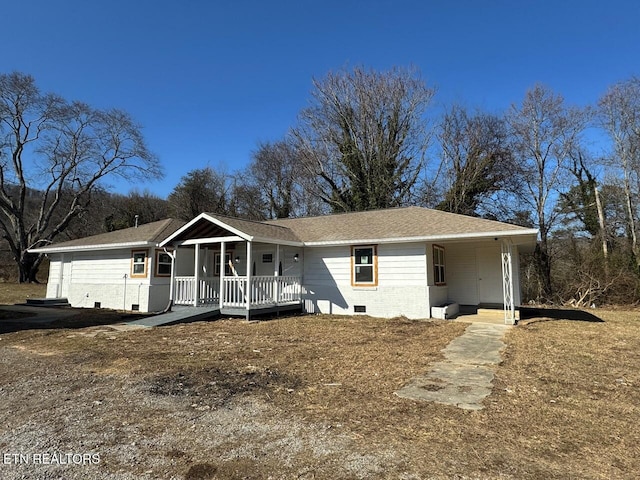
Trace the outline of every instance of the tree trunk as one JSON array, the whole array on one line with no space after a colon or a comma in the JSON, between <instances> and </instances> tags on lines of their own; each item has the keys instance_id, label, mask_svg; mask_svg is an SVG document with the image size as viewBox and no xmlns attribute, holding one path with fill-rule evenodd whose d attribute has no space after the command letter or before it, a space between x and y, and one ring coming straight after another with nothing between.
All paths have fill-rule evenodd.
<instances>
[{"instance_id":1,"label":"tree trunk","mask_svg":"<svg viewBox=\"0 0 640 480\"><path fill-rule=\"evenodd\" d=\"M594 186L594 193L597 211L600 230L602 249L604 259L604 263L605 273L608 278L608 250L606 229L604 213L600 196L597 186Z\"/></svg>"},{"instance_id":2,"label":"tree trunk","mask_svg":"<svg viewBox=\"0 0 640 480\"><path fill-rule=\"evenodd\" d=\"M534 252L534 258L540 281L541 291L540 293L543 301L547 301L551 300L552 293L551 274L551 265L546 238L543 236L540 242L538 243Z\"/></svg>"},{"instance_id":3,"label":"tree trunk","mask_svg":"<svg viewBox=\"0 0 640 480\"><path fill-rule=\"evenodd\" d=\"M631 252L636 270L640 268L640 254L638 246L634 213L631 196L631 190L628 179L628 176L625 174L624 190L625 194L625 203L627 218L627 224L631 242Z\"/></svg>"},{"instance_id":4,"label":"tree trunk","mask_svg":"<svg viewBox=\"0 0 640 480\"><path fill-rule=\"evenodd\" d=\"M24 252L22 255L18 263L19 271L19 283L39 283L37 279L37 274L43 257L40 255Z\"/></svg>"}]
</instances>

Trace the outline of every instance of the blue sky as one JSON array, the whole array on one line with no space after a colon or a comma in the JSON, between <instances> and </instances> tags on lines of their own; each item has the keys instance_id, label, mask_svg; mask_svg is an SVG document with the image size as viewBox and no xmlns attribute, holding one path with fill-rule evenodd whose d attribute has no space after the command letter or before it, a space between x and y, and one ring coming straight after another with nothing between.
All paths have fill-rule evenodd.
<instances>
[{"instance_id":1,"label":"blue sky","mask_svg":"<svg viewBox=\"0 0 640 480\"><path fill-rule=\"evenodd\" d=\"M640 3L635 0L538 0L364 1L346 0L300 1L110 0L31 0L25 3L5 1L3 12L0 72L19 71L33 75L41 89L100 107L117 107L126 110L141 124L150 148L159 156L167 174L164 180L146 184L116 184L115 190L125 193L135 186L165 197L189 170L210 165L232 171L245 167L259 142L282 139L308 101L312 78L322 78L328 71L358 65L386 71L393 66L416 65L429 85L437 87L432 115L436 117L443 107L455 102L497 113L522 100L527 89L540 81L576 105L594 103L610 84L640 74Z\"/></svg>"}]
</instances>

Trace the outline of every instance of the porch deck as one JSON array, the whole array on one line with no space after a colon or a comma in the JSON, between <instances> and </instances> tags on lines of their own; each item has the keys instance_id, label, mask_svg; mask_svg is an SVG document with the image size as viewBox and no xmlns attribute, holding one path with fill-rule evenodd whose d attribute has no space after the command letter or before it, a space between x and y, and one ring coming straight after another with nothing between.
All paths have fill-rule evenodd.
<instances>
[{"instance_id":1,"label":"porch deck","mask_svg":"<svg viewBox=\"0 0 640 480\"><path fill-rule=\"evenodd\" d=\"M222 277L222 285L219 277L175 276L173 297L175 305L187 305L197 307L203 306L218 307L222 314L237 315L243 315L250 311L263 311L270 310L274 312L286 309L294 309L301 305L301 278L296 276L253 276L249 279L245 276Z\"/></svg>"}]
</instances>

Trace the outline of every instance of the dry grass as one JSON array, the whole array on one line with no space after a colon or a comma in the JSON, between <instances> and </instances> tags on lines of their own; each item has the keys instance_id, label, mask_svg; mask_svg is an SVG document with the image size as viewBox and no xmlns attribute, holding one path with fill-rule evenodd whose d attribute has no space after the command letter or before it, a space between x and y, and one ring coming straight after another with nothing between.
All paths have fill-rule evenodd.
<instances>
[{"instance_id":1,"label":"dry grass","mask_svg":"<svg viewBox=\"0 0 640 480\"><path fill-rule=\"evenodd\" d=\"M96 448L107 456L100 474L128 471L133 477L144 477L151 454L163 456L162 478L527 478L634 478L640 469L640 312L600 312L606 323L532 320L508 332L504 362L497 368L494 391L479 413L436 404L415 402L396 397L393 392L441 358L440 350L466 327L460 323L321 316L294 317L258 323L226 320L112 334L98 329L22 331L1 336L0 352L5 351L0 385L7 400L0 408L0 415L10 420L6 428L18 428L38 406L70 402L78 407L92 401L84 391L89 385L120 393L125 384L135 389L135 402L115 395L110 399L111 414L84 419L83 436L106 431L123 424L135 429L141 462L129 465L112 453L132 439L103 439ZM21 382L34 365L51 368L64 377L49 385L46 401L20 395ZM262 406L246 417L246 402ZM227 415L234 415L235 430L225 427ZM212 429L225 440L206 440ZM298 449L290 431L308 448ZM339 445L338 451L325 452L329 444ZM354 471L354 455L364 464ZM178 421L188 415L191 427ZM244 429L253 432L249 436L238 433Z\"/></svg>"},{"instance_id":2,"label":"dry grass","mask_svg":"<svg viewBox=\"0 0 640 480\"><path fill-rule=\"evenodd\" d=\"M8 282L0 282L0 305L11 305L25 303L27 298L41 298L46 296L46 284L24 284Z\"/></svg>"}]
</instances>

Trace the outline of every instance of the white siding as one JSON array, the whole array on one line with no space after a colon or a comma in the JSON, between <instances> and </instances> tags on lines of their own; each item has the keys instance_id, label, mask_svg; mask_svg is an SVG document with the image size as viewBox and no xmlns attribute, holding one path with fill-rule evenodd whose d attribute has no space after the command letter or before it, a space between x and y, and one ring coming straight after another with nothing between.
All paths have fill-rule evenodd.
<instances>
[{"instance_id":1,"label":"white siding","mask_svg":"<svg viewBox=\"0 0 640 480\"><path fill-rule=\"evenodd\" d=\"M471 244L450 244L445 246L445 272L448 289L448 296L447 300L453 302L463 305L478 305L477 271L476 250L475 246Z\"/></svg>"},{"instance_id":2,"label":"white siding","mask_svg":"<svg viewBox=\"0 0 640 480\"><path fill-rule=\"evenodd\" d=\"M378 285L374 287L352 287L351 282L351 246L308 248L304 249L304 263L305 309L310 312L341 314L353 314L355 305L366 307L366 313L373 316L386 317L404 315L410 318L429 318L429 310L427 294L425 245L421 243L377 245L378 263Z\"/></svg>"},{"instance_id":3,"label":"white siding","mask_svg":"<svg viewBox=\"0 0 640 480\"><path fill-rule=\"evenodd\" d=\"M396 286L417 285L424 286L426 283L426 271L425 248L424 244L386 244L378 246L379 283L383 283L386 286Z\"/></svg>"},{"instance_id":4,"label":"white siding","mask_svg":"<svg viewBox=\"0 0 640 480\"><path fill-rule=\"evenodd\" d=\"M102 308L123 309L131 310L133 305L138 305L141 312L162 310L168 302L169 280L165 277L154 277L154 249L148 249L147 277L142 278L131 278L131 249L105 251L64 253L64 282L69 284L63 293L73 307L93 308L96 302L100 303ZM52 254L50 260L50 269L47 290L47 297L52 298L57 297L62 256L58 254Z\"/></svg>"},{"instance_id":5,"label":"white siding","mask_svg":"<svg viewBox=\"0 0 640 480\"><path fill-rule=\"evenodd\" d=\"M72 276L74 284L100 284L111 283L116 284L123 283L125 275L131 277L131 250L110 250L112 251L74 253L73 257ZM148 258L147 267L147 274L146 278L136 278L136 282L149 283L151 262Z\"/></svg>"}]
</instances>

